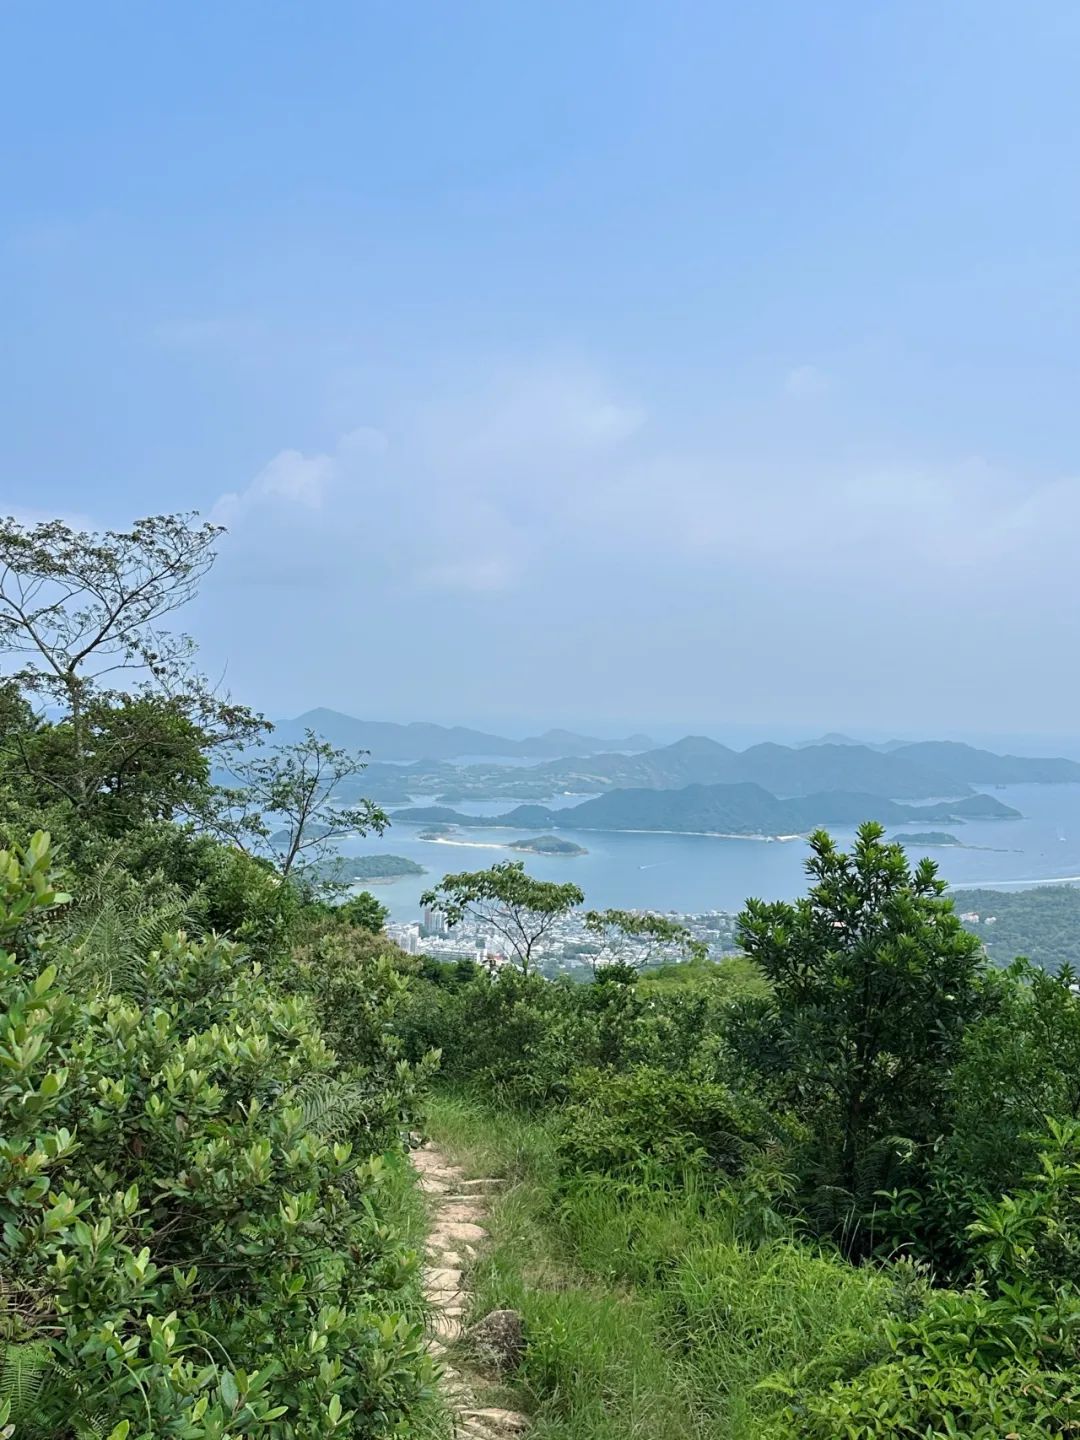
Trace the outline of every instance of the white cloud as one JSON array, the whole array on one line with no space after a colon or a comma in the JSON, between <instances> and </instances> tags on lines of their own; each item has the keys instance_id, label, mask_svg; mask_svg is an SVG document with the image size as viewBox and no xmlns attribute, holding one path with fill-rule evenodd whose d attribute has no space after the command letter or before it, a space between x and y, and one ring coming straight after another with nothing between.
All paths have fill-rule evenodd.
<instances>
[{"instance_id":1,"label":"white cloud","mask_svg":"<svg viewBox=\"0 0 1080 1440\"><path fill-rule=\"evenodd\" d=\"M337 457L323 454L307 456L296 450L285 450L276 455L241 493L230 492L219 497L210 516L215 522L231 526L241 520L245 513L257 508L283 501L286 508L321 509L328 490L340 466Z\"/></svg>"},{"instance_id":2,"label":"white cloud","mask_svg":"<svg viewBox=\"0 0 1080 1440\"><path fill-rule=\"evenodd\" d=\"M326 446L282 452L216 506L231 528L206 596L210 633L241 685L247 675L273 687L283 709L324 700L361 713L480 714L493 705L535 716L549 700L626 716L701 714L704 694L720 716L782 707L787 695L825 715L877 694L882 716L926 712L917 727L933 733L947 712L1002 716L1010 696L1051 684L1068 691L1067 667L1048 667L1047 653L1066 653L1079 614L1072 564L1080 534L1080 480L1016 475L982 456L853 458L844 452L803 454L801 437L786 434L784 398L775 394L775 443L754 445L725 425L679 427L665 413L650 415L593 371L547 365L427 387L422 401L370 416L386 427L350 429Z\"/></svg>"},{"instance_id":3,"label":"white cloud","mask_svg":"<svg viewBox=\"0 0 1080 1440\"><path fill-rule=\"evenodd\" d=\"M605 575L616 593L646 577L654 584L681 584L680 570L708 585L723 574L781 586L818 585L824 573L878 588L961 576L982 584L999 559L1028 568L1039 585L1038 547L1075 541L1080 520L1080 481L1040 485L996 469L980 457L928 464L870 465L802 458L753 464L730 458L722 436L682 449L651 442L642 409L620 396L595 373L579 368L514 368L419 406L389 434L372 426L353 429L326 452L281 451L242 490L221 496L213 514L234 532L230 543L247 556L246 572L295 580L315 575L348 588L362 556L363 572L388 595L418 588L493 597L524 586L542 588L557 574L594 581Z\"/></svg>"}]
</instances>

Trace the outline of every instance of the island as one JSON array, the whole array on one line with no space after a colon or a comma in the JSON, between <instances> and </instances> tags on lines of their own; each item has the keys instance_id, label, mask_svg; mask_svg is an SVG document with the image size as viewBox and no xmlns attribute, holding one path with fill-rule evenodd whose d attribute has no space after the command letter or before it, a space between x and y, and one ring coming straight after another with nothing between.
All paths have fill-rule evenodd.
<instances>
[{"instance_id":1,"label":"island","mask_svg":"<svg viewBox=\"0 0 1080 1440\"><path fill-rule=\"evenodd\" d=\"M954 836L946 832L932 831L925 831L908 834L896 834L891 837L891 842L900 844L933 847L960 847L963 843Z\"/></svg>"},{"instance_id":2,"label":"island","mask_svg":"<svg viewBox=\"0 0 1080 1440\"><path fill-rule=\"evenodd\" d=\"M981 793L927 805L911 805L858 792L832 791L814 795L779 798L755 783L743 782L735 784L690 785L677 790L645 788L616 789L571 807L555 810L536 804L520 805L502 814L477 816L438 806L416 806L394 811L394 823L427 827L510 828L544 834L564 829L575 831L652 831L738 838L787 838L806 834L820 826L853 826L871 818L889 825L1016 819L1020 812L993 797Z\"/></svg>"},{"instance_id":3,"label":"island","mask_svg":"<svg viewBox=\"0 0 1080 1440\"><path fill-rule=\"evenodd\" d=\"M589 853L584 847L562 838L551 835L545 835L529 839L509 842L508 847L515 850L549 856L580 856Z\"/></svg>"},{"instance_id":4,"label":"island","mask_svg":"<svg viewBox=\"0 0 1080 1440\"><path fill-rule=\"evenodd\" d=\"M370 883L390 882L406 876L418 876L426 873L425 868L409 858L392 855L366 855L353 857L335 856L320 862L316 868L321 879L341 884L362 881Z\"/></svg>"}]
</instances>

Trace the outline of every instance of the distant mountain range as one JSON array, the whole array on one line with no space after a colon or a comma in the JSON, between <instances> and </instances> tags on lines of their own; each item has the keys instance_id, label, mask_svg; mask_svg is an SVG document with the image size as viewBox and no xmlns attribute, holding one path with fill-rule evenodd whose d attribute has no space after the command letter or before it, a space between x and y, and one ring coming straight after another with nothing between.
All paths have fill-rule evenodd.
<instances>
[{"instance_id":1,"label":"distant mountain range","mask_svg":"<svg viewBox=\"0 0 1080 1440\"><path fill-rule=\"evenodd\" d=\"M406 767L373 764L362 778L372 796L387 803L405 803L410 796L431 794L444 804L458 804L466 800L513 799L542 801L559 794L593 795L626 788L674 789L692 785L755 783L775 796L790 798L843 790L894 800L952 799L972 794L975 784L992 784L1080 782L1080 763L1070 760L1001 756L950 742L927 742L905 745L889 753L855 744L840 743L790 747L765 742L740 752L705 737L687 737L673 744L633 754L603 753L518 767L493 764L455 767L445 763L419 763Z\"/></svg>"},{"instance_id":2,"label":"distant mountain range","mask_svg":"<svg viewBox=\"0 0 1080 1440\"><path fill-rule=\"evenodd\" d=\"M595 795L623 789L679 789L691 786L755 784L774 796L791 799L839 790L896 801L960 798L985 785L1080 782L1080 762L1063 758L1031 758L999 754L953 741L894 742L871 746L836 733L795 747L766 742L738 751L705 736L689 736L659 748L642 734L606 741L560 729L519 741L467 728L360 720L329 709L316 709L277 726L275 740L288 742L310 729L339 746L370 751L371 763L352 788L386 804L405 804L414 796L431 795L444 805L482 799L546 800L558 794ZM485 763L461 765L451 762L470 756L487 756ZM525 767L502 763L513 758L538 762Z\"/></svg>"},{"instance_id":3,"label":"distant mountain range","mask_svg":"<svg viewBox=\"0 0 1080 1440\"><path fill-rule=\"evenodd\" d=\"M423 722L404 724L359 719L328 708L316 708L293 719L278 722L275 727L275 741L282 743L299 740L308 728L338 747L370 750L373 759L383 761L450 760L466 756L536 759L582 756L600 752L647 750L656 744L647 735L634 735L621 739L602 739L553 728L542 735L515 740L460 726L449 727Z\"/></svg>"},{"instance_id":4,"label":"distant mountain range","mask_svg":"<svg viewBox=\"0 0 1080 1440\"><path fill-rule=\"evenodd\" d=\"M860 741L839 733L830 733L815 740L800 742L793 747L799 750L832 746L874 751L880 754L905 757L974 784L1057 783L1080 780L1080 763L1070 759L1021 757L1010 754L1001 755L960 742L948 741L930 741L914 742L891 740L878 744Z\"/></svg>"},{"instance_id":5,"label":"distant mountain range","mask_svg":"<svg viewBox=\"0 0 1080 1440\"><path fill-rule=\"evenodd\" d=\"M1080 763L1072 760L1000 756L955 742L916 742L885 752L849 742L792 747L766 742L738 752L705 737L692 736L661 748L634 755L594 755L585 763L564 761L536 766L536 773L555 780L567 790L635 786L666 788L678 785L752 782L779 796L809 795L832 789L852 790L895 799L946 797L970 794L973 784L995 784L1080 782Z\"/></svg>"},{"instance_id":6,"label":"distant mountain range","mask_svg":"<svg viewBox=\"0 0 1080 1440\"><path fill-rule=\"evenodd\" d=\"M977 794L917 807L870 794L840 790L782 800L754 782L732 784L692 785L677 789L632 788L615 790L566 809L553 810L537 805L521 805L500 816L469 816L441 806L409 808L395 814L394 821L428 825L434 823L483 828L664 831L682 833L769 836L802 834L820 825L854 825L870 818L889 823L1019 818L1019 812L990 796Z\"/></svg>"}]
</instances>

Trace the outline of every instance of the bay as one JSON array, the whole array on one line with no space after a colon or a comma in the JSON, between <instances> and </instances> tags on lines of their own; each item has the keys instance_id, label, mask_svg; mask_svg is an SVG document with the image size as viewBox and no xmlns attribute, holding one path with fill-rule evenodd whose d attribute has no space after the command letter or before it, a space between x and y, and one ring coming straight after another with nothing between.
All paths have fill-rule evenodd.
<instances>
[{"instance_id":1,"label":"bay","mask_svg":"<svg viewBox=\"0 0 1080 1440\"><path fill-rule=\"evenodd\" d=\"M342 847L345 854L398 854L423 864L428 874L370 886L398 922L419 919L421 893L449 871L479 869L503 859L524 859L530 873L542 879L575 882L584 889L588 905L693 912L715 909L737 911L749 895L770 899L792 899L805 892L808 847L804 839L785 841L665 834L558 830L559 835L587 848L587 855L576 857L525 855L510 848L509 841L528 837L529 832L483 827L454 833L452 843L419 839L420 826L399 820L383 836L352 840ZM912 848L912 856L926 853L938 862L941 875L956 887L988 886L1010 888L1080 879L1080 785L1027 785L996 788L987 792L1022 812L1021 820L934 824L960 839L963 848ZM463 803L455 808L478 816L498 814L508 808L505 801ZM851 842L854 830L835 826L832 833L843 845ZM924 824L888 827L888 835L931 828ZM549 802L550 808L567 808L581 801L580 795Z\"/></svg>"}]
</instances>

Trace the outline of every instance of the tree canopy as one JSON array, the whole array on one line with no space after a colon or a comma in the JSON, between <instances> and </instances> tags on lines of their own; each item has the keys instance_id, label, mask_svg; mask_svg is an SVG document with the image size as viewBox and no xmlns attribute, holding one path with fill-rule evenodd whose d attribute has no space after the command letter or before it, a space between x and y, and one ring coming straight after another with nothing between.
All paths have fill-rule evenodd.
<instances>
[{"instance_id":1,"label":"tree canopy","mask_svg":"<svg viewBox=\"0 0 1080 1440\"><path fill-rule=\"evenodd\" d=\"M487 870L446 875L438 885L424 893L421 903L442 913L451 927L467 916L488 926L506 942L516 965L527 975L533 970L536 948L561 918L583 902L584 894L578 885L537 880L526 872L524 862L499 862Z\"/></svg>"}]
</instances>

